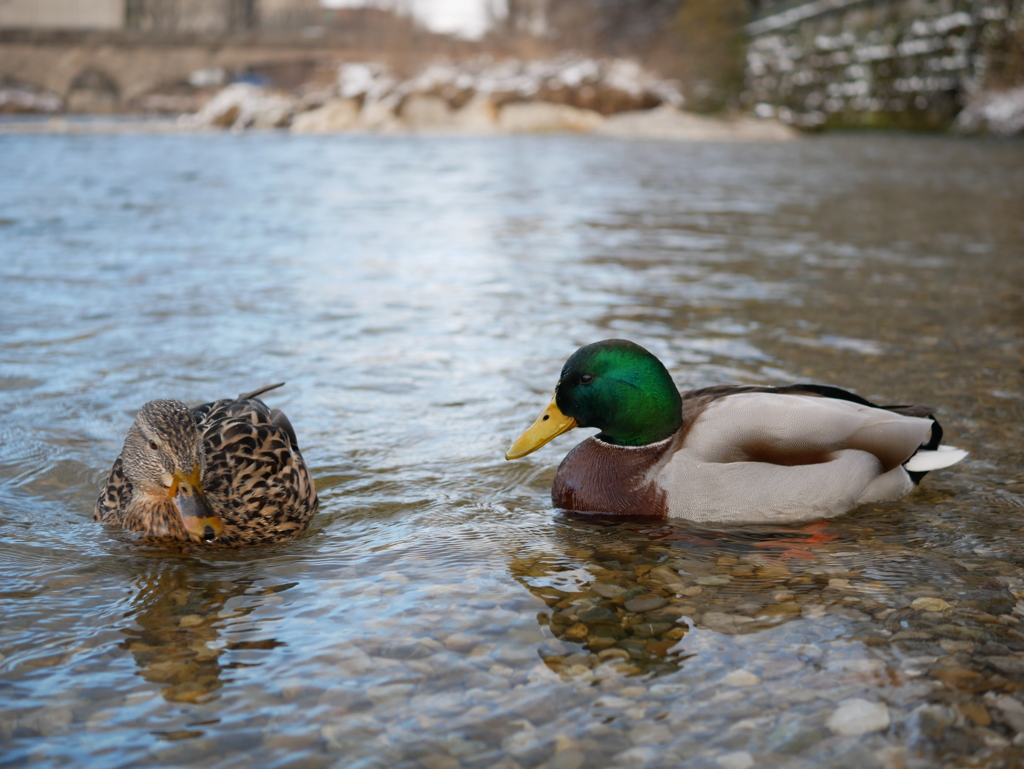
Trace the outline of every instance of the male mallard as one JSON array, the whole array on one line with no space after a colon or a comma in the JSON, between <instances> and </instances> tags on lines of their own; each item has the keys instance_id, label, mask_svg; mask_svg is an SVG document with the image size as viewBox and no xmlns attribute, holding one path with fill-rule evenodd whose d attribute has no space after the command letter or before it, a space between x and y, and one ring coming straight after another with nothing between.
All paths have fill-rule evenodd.
<instances>
[{"instance_id":1,"label":"male mallard","mask_svg":"<svg viewBox=\"0 0 1024 769\"><path fill-rule=\"evenodd\" d=\"M129 431L122 451L114 463L96 505L93 519L161 538L234 545L265 543L289 538L303 532L318 506L315 487L300 453L295 433L286 415L255 398L281 384L276 384L233 399L219 400L190 409L177 400L154 400L143 405Z\"/></svg>"},{"instance_id":2,"label":"male mallard","mask_svg":"<svg viewBox=\"0 0 1024 769\"><path fill-rule=\"evenodd\" d=\"M574 511L666 516L706 523L769 523L798 522L837 516L862 503L892 501L910 492L927 471L949 466L963 459L968 452L940 445L942 431L930 408L921 406L877 406L856 395L834 387L801 384L784 387L746 386L715 386L679 393L664 365L647 350L629 341L613 339L583 346L566 361L552 401L536 422L508 448L506 459L523 457L575 426L600 428L601 432L577 445L562 461L553 481L552 498L555 507Z\"/></svg>"}]
</instances>

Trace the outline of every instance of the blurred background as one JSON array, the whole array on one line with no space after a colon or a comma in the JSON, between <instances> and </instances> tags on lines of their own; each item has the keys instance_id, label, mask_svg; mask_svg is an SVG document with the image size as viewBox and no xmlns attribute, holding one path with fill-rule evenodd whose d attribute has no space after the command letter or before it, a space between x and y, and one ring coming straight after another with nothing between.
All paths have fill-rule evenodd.
<instances>
[{"instance_id":1,"label":"blurred background","mask_svg":"<svg viewBox=\"0 0 1024 769\"><path fill-rule=\"evenodd\" d=\"M118 113L178 115L197 112L226 87L242 83L190 126L288 127L307 132L346 130L593 130L608 115L665 106L725 116L747 113L805 130L862 126L1015 134L1024 129L1024 3L1017 0L471 0L3 0L0 4L0 113ZM529 116L499 114L505 105L524 102L559 105L562 110Z\"/></svg>"}]
</instances>

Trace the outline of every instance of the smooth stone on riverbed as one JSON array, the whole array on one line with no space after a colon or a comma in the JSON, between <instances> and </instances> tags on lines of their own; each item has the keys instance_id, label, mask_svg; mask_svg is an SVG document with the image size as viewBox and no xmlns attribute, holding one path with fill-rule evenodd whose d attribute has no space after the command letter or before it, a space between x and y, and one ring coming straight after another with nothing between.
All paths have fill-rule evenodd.
<instances>
[{"instance_id":1,"label":"smooth stone on riverbed","mask_svg":"<svg viewBox=\"0 0 1024 769\"><path fill-rule=\"evenodd\" d=\"M659 596L650 596L648 597L638 597L626 601L624 605L627 611L634 613L643 613L664 607L667 603L666 599Z\"/></svg>"},{"instance_id":2,"label":"smooth stone on riverbed","mask_svg":"<svg viewBox=\"0 0 1024 769\"><path fill-rule=\"evenodd\" d=\"M989 665L1004 673L1017 674L1024 673L1024 659L1012 656L988 656L985 659Z\"/></svg>"},{"instance_id":3,"label":"smooth stone on riverbed","mask_svg":"<svg viewBox=\"0 0 1024 769\"><path fill-rule=\"evenodd\" d=\"M594 593L604 598L611 599L621 596L626 592L626 589L618 585L607 583L595 583L590 586L590 590Z\"/></svg>"},{"instance_id":4,"label":"smooth stone on riverbed","mask_svg":"<svg viewBox=\"0 0 1024 769\"><path fill-rule=\"evenodd\" d=\"M738 751L720 756L716 759L716 763L723 769L751 769L755 764L752 755L746 751Z\"/></svg>"},{"instance_id":5,"label":"smooth stone on riverbed","mask_svg":"<svg viewBox=\"0 0 1024 769\"><path fill-rule=\"evenodd\" d=\"M753 686L761 683L761 678L755 674L743 669L737 669L729 672L721 681L727 685L739 687Z\"/></svg>"},{"instance_id":6,"label":"smooth stone on riverbed","mask_svg":"<svg viewBox=\"0 0 1024 769\"><path fill-rule=\"evenodd\" d=\"M950 604L942 599L931 597L921 597L914 600L911 604L911 608L917 611L932 612L940 612L946 609L950 608Z\"/></svg>"},{"instance_id":7,"label":"smooth stone on riverbed","mask_svg":"<svg viewBox=\"0 0 1024 769\"><path fill-rule=\"evenodd\" d=\"M873 702L855 698L843 702L829 718L826 725L834 733L845 736L856 736L881 731L889 727L891 720L887 706L883 703Z\"/></svg>"}]
</instances>

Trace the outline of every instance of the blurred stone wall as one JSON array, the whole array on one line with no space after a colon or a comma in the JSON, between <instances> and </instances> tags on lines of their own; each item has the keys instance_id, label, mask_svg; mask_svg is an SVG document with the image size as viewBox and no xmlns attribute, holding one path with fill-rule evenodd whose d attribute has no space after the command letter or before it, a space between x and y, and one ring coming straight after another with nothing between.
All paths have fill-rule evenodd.
<instances>
[{"instance_id":1,"label":"blurred stone wall","mask_svg":"<svg viewBox=\"0 0 1024 769\"><path fill-rule=\"evenodd\" d=\"M256 26L256 0L126 0L126 27L154 33L182 33L221 34L243 30Z\"/></svg>"},{"instance_id":2,"label":"blurred stone wall","mask_svg":"<svg viewBox=\"0 0 1024 769\"><path fill-rule=\"evenodd\" d=\"M747 53L744 104L762 116L776 115L784 121L806 128L831 127L895 127L921 129L946 129L972 95L986 89L997 89L1024 82L1024 0L815 0L811 2L762 3L760 16L745 27L750 37Z\"/></svg>"},{"instance_id":3,"label":"blurred stone wall","mask_svg":"<svg viewBox=\"0 0 1024 769\"><path fill-rule=\"evenodd\" d=\"M125 11L125 0L0 0L0 28L83 29L117 29L123 26Z\"/></svg>"}]
</instances>

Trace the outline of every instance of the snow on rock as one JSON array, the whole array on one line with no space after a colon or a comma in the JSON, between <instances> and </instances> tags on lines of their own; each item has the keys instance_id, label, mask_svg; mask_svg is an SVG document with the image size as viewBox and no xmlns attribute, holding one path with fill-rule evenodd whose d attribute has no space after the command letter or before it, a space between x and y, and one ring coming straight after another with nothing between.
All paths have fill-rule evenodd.
<instances>
[{"instance_id":1,"label":"snow on rock","mask_svg":"<svg viewBox=\"0 0 1024 769\"><path fill-rule=\"evenodd\" d=\"M487 56L459 64L433 63L411 78L399 80L380 64L361 62L345 63L338 70L339 95L361 99L366 103L392 98L400 101L413 94L428 94L444 99L454 109L458 109L475 96L487 95L498 106L517 101L548 101L609 114L619 111L668 104L681 107L683 99L678 83L658 77L631 61L616 59L600 60L567 54L556 59L531 61L513 60L495 62Z\"/></svg>"},{"instance_id":2,"label":"snow on rock","mask_svg":"<svg viewBox=\"0 0 1024 769\"><path fill-rule=\"evenodd\" d=\"M1024 133L1024 87L998 92L982 92L972 97L965 108L960 112L954 124L954 130L964 133L972 133L987 132L1002 136L1012 136Z\"/></svg>"},{"instance_id":3,"label":"snow on rock","mask_svg":"<svg viewBox=\"0 0 1024 769\"><path fill-rule=\"evenodd\" d=\"M338 95L342 98L363 98L368 101L378 101L394 90L398 83L388 72L387 68L383 65L370 62L354 62L342 64L339 69L337 78L338 88Z\"/></svg>"},{"instance_id":4,"label":"snow on rock","mask_svg":"<svg viewBox=\"0 0 1024 769\"><path fill-rule=\"evenodd\" d=\"M273 128L289 125L298 101L292 97L248 83L235 83L226 87L212 98L194 115L183 116L182 123L187 126L197 128L213 127L230 128L238 130L248 128Z\"/></svg>"},{"instance_id":5,"label":"snow on rock","mask_svg":"<svg viewBox=\"0 0 1024 769\"><path fill-rule=\"evenodd\" d=\"M726 121L689 114L680 109L683 99L677 83L656 76L632 61L566 55L555 59L530 61L516 60L495 61L487 56L458 64L432 63L410 78L401 78L382 64L371 62L347 62L339 67L335 84L325 91L295 97L239 82L225 87L195 114L181 118L185 127L266 128L290 126L295 133L315 134L349 131L462 133L591 132L619 138L690 140L783 140L793 138L797 133L775 121L750 118Z\"/></svg>"},{"instance_id":6,"label":"snow on rock","mask_svg":"<svg viewBox=\"0 0 1024 769\"><path fill-rule=\"evenodd\" d=\"M61 111L64 102L58 95L46 92L29 85L8 81L0 76L0 113L45 113Z\"/></svg>"}]
</instances>

